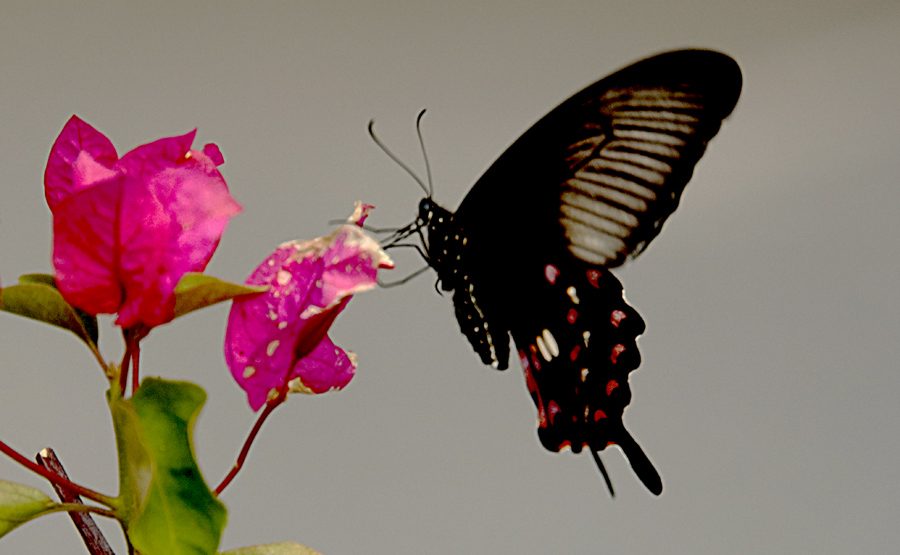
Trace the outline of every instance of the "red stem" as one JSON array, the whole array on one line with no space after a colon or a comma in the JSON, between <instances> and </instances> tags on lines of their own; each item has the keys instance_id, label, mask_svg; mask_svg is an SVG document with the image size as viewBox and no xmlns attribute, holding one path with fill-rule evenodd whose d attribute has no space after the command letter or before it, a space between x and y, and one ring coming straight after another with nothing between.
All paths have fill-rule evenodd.
<instances>
[{"instance_id":1,"label":"red stem","mask_svg":"<svg viewBox=\"0 0 900 555\"><path fill-rule=\"evenodd\" d=\"M140 341L148 335L151 328L148 328L142 324L138 324L130 328L123 329L122 332L126 347L120 367L119 386L121 396L124 397L126 392L127 386L129 369L133 367L132 374L132 396L136 392L139 386L139 379Z\"/></svg>"},{"instance_id":2,"label":"red stem","mask_svg":"<svg viewBox=\"0 0 900 555\"><path fill-rule=\"evenodd\" d=\"M124 398L127 387L127 378L132 357L133 343L131 340L132 335L130 329L123 329L123 335L125 342L125 352L120 367L119 386L120 396Z\"/></svg>"},{"instance_id":3,"label":"red stem","mask_svg":"<svg viewBox=\"0 0 900 555\"><path fill-rule=\"evenodd\" d=\"M268 402L253 427L244 443L234 466L228 474L214 491L214 495L218 496L230 483L242 467L252 444L266 419L286 398L288 388L284 388L276 399Z\"/></svg>"},{"instance_id":4,"label":"red stem","mask_svg":"<svg viewBox=\"0 0 900 555\"><path fill-rule=\"evenodd\" d=\"M78 511L69 511L68 513L91 555L116 555L89 513ZM68 477L60 461L51 448L45 448L36 457L36 461L43 467L64 478ZM52 485L62 503L84 506L79 496L57 484Z\"/></svg>"},{"instance_id":5,"label":"red stem","mask_svg":"<svg viewBox=\"0 0 900 555\"><path fill-rule=\"evenodd\" d=\"M31 461L14 450L2 441L0 441L0 451L30 470L40 475L53 483L61 486L77 494L108 506L111 506L111 498L77 484Z\"/></svg>"},{"instance_id":6,"label":"red stem","mask_svg":"<svg viewBox=\"0 0 900 555\"><path fill-rule=\"evenodd\" d=\"M137 392L139 385L139 370L140 348L139 339L135 335L134 342L134 348L132 352L132 396Z\"/></svg>"}]
</instances>

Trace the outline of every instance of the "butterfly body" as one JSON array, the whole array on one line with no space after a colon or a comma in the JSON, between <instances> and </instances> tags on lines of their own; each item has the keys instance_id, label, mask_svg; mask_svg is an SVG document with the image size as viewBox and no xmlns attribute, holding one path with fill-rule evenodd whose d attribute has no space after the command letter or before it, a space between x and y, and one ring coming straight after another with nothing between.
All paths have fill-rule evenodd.
<instances>
[{"instance_id":1,"label":"butterfly body","mask_svg":"<svg viewBox=\"0 0 900 555\"><path fill-rule=\"evenodd\" d=\"M663 484L652 464L625 428L622 415L631 398L627 375L641 364L636 340L646 326L635 310L625 302L621 283L608 271L643 251L678 205L680 197L708 143L737 102L742 82L738 64L723 54L697 49L662 54L639 62L585 88L545 116L513 143L475 184L455 214L439 206L429 197L421 201L417 221L408 230L422 234L426 259L436 271L442 290L451 291L459 327L483 362L500 369L507 368L512 336L537 413L539 439L549 451L590 449L609 483L596 452L612 444L620 446L641 481L654 493L660 494Z\"/></svg>"}]
</instances>

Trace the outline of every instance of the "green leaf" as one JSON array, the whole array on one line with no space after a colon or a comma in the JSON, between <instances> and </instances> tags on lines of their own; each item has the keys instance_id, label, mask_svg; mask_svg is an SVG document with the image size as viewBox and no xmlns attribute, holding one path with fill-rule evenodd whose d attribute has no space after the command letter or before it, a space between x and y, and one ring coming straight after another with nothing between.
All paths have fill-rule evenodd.
<instances>
[{"instance_id":1,"label":"green leaf","mask_svg":"<svg viewBox=\"0 0 900 555\"><path fill-rule=\"evenodd\" d=\"M57 289L53 276L44 274L28 274L19 277L19 284L3 288L0 292L0 310L45 322L72 332L90 346L96 348L99 332L96 318L68 304Z\"/></svg>"},{"instance_id":2,"label":"green leaf","mask_svg":"<svg viewBox=\"0 0 900 555\"><path fill-rule=\"evenodd\" d=\"M36 274L26 274L19 277L19 283L22 284L31 283L48 285L57 289L54 276L49 274L42 274L38 273Z\"/></svg>"},{"instance_id":3,"label":"green leaf","mask_svg":"<svg viewBox=\"0 0 900 555\"><path fill-rule=\"evenodd\" d=\"M322 555L318 552L295 542L284 542L243 548L222 553L221 555Z\"/></svg>"},{"instance_id":4,"label":"green leaf","mask_svg":"<svg viewBox=\"0 0 900 555\"><path fill-rule=\"evenodd\" d=\"M18 526L36 517L52 512L59 504L55 503L41 491L25 485L0 480L0 538Z\"/></svg>"},{"instance_id":5,"label":"green leaf","mask_svg":"<svg viewBox=\"0 0 900 555\"><path fill-rule=\"evenodd\" d=\"M126 525L137 518L140 514L148 493L153 475L153 463L151 456L142 439L142 427L131 400L126 400L118 396L118 393L111 389L107 395L115 431L119 468L119 478L120 488L115 511L118 518Z\"/></svg>"},{"instance_id":6,"label":"green leaf","mask_svg":"<svg viewBox=\"0 0 900 555\"><path fill-rule=\"evenodd\" d=\"M175 290L176 301L175 314L176 318L193 311L244 295L258 294L266 291L267 287L240 285L224 281L214 277L198 273L188 273L183 276Z\"/></svg>"},{"instance_id":7,"label":"green leaf","mask_svg":"<svg viewBox=\"0 0 900 555\"><path fill-rule=\"evenodd\" d=\"M110 394L110 405L113 416L120 460L120 506L117 511L132 544L143 555L211 555L216 553L226 519L226 508L215 497L203 479L195 459L192 439L193 425L206 399L206 393L198 386L184 382L174 382L149 377L143 381L135 395L128 401Z\"/></svg>"}]
</instances>

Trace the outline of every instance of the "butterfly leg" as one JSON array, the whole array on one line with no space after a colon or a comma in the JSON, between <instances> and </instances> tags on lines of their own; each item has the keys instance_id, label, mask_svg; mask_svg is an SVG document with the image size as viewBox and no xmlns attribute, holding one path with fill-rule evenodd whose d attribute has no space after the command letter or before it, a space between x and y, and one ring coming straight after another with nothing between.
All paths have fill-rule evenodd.
<instances>
[{"instance_id":1,"label":"butterfly leg","mask_svg":"<svg viewBox=\"0 0 900 555\"><path fill-rule=\"evenodd\" d=\"M407 276L398 280L390 282L384 282L377 280L378 286L382 288L389 288L407 283L416 277L427 271L431 267L425 266Z\"/></svg>"}]
</instances>

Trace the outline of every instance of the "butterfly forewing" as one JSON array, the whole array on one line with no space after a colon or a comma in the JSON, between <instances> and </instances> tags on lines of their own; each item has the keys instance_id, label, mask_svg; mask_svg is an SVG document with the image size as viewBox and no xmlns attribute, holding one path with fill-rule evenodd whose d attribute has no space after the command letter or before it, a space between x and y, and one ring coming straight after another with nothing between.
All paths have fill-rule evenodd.
<instances>
[{"instance_id":1,"label":"butterfly forewing","mask_svg":"<svg viewBox=\"0 0 900 555\"><path fill-rule=\"evenodd\" d=\"M638 62L584 89L542 118L499 158L467 195L456 215L461 218L483 214L485 205L502 201L507 210L491 215L496 227L514 226L525 215L532 232L519 236L533 242L554 241L557 234L572 254L587 262L612 268L641 253L660 231L663 223L676 208L681 195L707 145L736 104L741 88L741 71L730 57L711 51L690 50L667 53Z\"/></svg>"},{"instance_id":2,"label":"butterfly forewing","mask_svg":"<svg viewBox=\"0 0 900 555\"><path fill-rule=\"evenodd\" d=\"M717 114L706 117L703 93L691 92L690 86L650 88L617 89L606 93L599 103L601 116L606 122L594 140L580 141L569 148L575 153L568 158L575 173L563 184L560 196L561 222L571 254L587 262L615 267L629 256L637 256L659 231L664 221L676 208L683 190L709 139L718 128L720 120Z\"/></svg>"}]
</instances>

